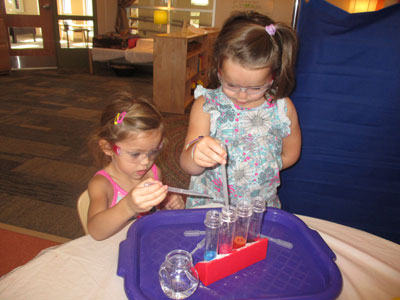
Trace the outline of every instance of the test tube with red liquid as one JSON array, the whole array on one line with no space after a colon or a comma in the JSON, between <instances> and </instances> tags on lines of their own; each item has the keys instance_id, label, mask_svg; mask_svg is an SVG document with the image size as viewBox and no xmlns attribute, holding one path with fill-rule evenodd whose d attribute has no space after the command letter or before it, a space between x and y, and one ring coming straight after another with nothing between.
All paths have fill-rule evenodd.
<instances>
[{"instance_id":1,"label":"test tube with red liquid","mask_svg":"<svg viewBox=\"0 0 400 300\"><path fill-rule=\"evenodd\" d=\"M234 237L233 245L233 249L237 249L242 247L246 245L249 227L250 219L252 215L252 204L250 201L244 200L240 200L236 205L237 219Z\"/></svg>"},{"instance_id":2,"label":"test tube with red liquid","mask_svg":"<svg viewBox=\"0 0 400 300\"><path fill-rule=\"evenodd\" d=\"M224 206L221 211L220 216L221 226L220 224L218 239L218 254L227 254L232 252L233 246L233 240L237 218L236 209L232 206Z\"/></svg>"},{"instance_id":3,"label":"test tube with red liquid","mask_svg":"<svg viewBox=\"0 0 400 300\"><path fill-rule=\"evenodd\" d=\"M265 200L261 198L257 198L253 199L252 203L253 205L253 213L250 219L249 229L248 234L247 241L250 242L254 242L260 239L262 223L264 215L265 207Z\"/></svg>"}]
</instances>

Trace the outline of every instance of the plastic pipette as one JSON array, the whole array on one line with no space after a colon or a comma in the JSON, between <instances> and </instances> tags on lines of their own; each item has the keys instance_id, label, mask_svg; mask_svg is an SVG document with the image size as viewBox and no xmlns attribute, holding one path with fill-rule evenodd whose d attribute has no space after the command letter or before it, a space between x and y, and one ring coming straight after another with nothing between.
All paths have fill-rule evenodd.
<instances>
[{"instance_id":1,"label":"plastic pipette","mask_svg":"<svg viewBox=\"0 0 400 300\"><path fill-rule=\"evenodd\" d=\"M261 237L264 238L268 238L268 240L278 245L288 249L292 249L293 248L293 244L290 242L276 238L271 237L263 234L261 234ZM203 235L205 235L205 231L197 230L187 230L185 231L184 232L184 236L189 237L193 237Z\"/></svg>"},{"instance_id":2,"label":"plastic pipette","mask_svg":"<svg viewBox=\"0 0 400 300\"><path fill-rule=\"evenodd\" d=\"M205 238L203 238L196 246L191 252L191 253L189 254L194 255L195 252L198 252L196 251L204 247L205 243Z\"/></svg>"},{"instance_id":3,"label":"plastic pipette","mask_svg":"<svg viewBox=\"0 0 400 300\"><path fill-rule=\"evenodd\" d=\"M193 191L194 190L189 190L178 188L172 187L168 187L168 191L174 193L184 194L189 195L202 197L207 198L212 198L214 197L207 194L199 192Z\"/></svg>"},{"instance_id":4,"label":"plastic pipette","mask_svg":"<svg viewBox=\"0 0 400 300\"><path fill-rule=\"evenodd\" d=\"M189 195L195 196L199 196L205 198L212 198L214 197L207 194L191 190L189 190L173 187L168 187L168 191L174 193ZM144 186L149 186L155 184L153 183L145 183Z\"/></svg>"},{"instance_id":5,"label":"plastic pipette","mask_svg":"<svg viewBox=\"0 0 400 300\"><path fill-rule=\"evenodd\" d=\"M226 167L226 165L222 164L220 165L222 176L222 181L223 191L225 206L229 206L229 200L227 184ZM222 147L226 150L225 144L221 143L221 147Z\"/></svg>"}]
</instances>

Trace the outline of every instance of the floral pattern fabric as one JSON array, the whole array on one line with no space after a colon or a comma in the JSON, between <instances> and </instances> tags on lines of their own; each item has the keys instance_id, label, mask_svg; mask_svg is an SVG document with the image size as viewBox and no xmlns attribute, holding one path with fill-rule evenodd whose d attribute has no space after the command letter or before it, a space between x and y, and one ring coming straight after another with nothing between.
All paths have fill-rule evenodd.
<instances>
[{"instance_id":1,"label":"floral pattern fabric","mask_svg":"<svg viewBox=\"0 0 400 300\"><path fill-rule=\"evenodd\" d=\"M195 97L203 96L206 100L202 110L210 114L210 136L219 140L225 144L228 154L227 174L230 203L234 205L241 199L251 200L252 198L259 197L266 199L266 205L280 208L280 202L277 193L277 188L280 184L280 171L282 167L281 153L282 149L282 139L290 134L290 121L286 115L287 108L285 99L280 99L276 101L267 101L258 107L248 109L235 106L231 100L223 93L221 87L214 90L206 89L199 85L195 91ZM186 207L189 208L212 203L223 203L222 175L220 165L206 170L201 174L191 177L190 188L199 191L212 195L215 199L188 197Z\"/></svg>"}]
</instances>

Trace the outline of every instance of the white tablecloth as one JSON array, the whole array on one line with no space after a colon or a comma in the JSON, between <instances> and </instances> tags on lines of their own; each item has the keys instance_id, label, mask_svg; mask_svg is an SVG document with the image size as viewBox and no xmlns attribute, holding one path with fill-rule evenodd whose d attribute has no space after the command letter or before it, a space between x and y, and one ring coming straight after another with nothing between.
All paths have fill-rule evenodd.
<instances>
[{"instance_id":1,"label":"white tablecloth","mask_svg":"<svg viewBox=\"0 0 400 300\"><path fill-rule=\"evenodd\" d=\"M123 278L116 275L118 261L119 243L125 239L129 225L117 234L104 241L95 241L89 236L85 236L62 245L47 249L25 265L18 268L0 278L0 299L42 299L61 299L127 299L124 290ZM371 299L375 300L382 299L390 300L400 296L400 245L391 242L359 230L322 220L303 216L299 216L309 227L318 231L337 256L337 264L343 276L343 289L339 299L344 300Z\"/></svg>"},{"instance_id":2,"label":"white tablecloth","mask_svg":"<svg viewBox=\"0 0 400 300\"><path fill-rule=\"evenodd\" d=\"M97 48L95 47L91 49L92 55L92 60L95 61L107 61L120 58L124 58L125 56L125 50L120 49L104 48Z\"/></svg>"},{"instance_id":3,"label":"white tablecloth","mask_svg":"<svg viewBox=\"0 0 400 300\"><path fill-rule=\"evenodd\" d=\"M153 57L154 39L150 38L142 38L137 41L135 48L129 49L125 52L125 59L130 62L133 63L152 63L153 61Z\"/></svg>"}]
</instances>

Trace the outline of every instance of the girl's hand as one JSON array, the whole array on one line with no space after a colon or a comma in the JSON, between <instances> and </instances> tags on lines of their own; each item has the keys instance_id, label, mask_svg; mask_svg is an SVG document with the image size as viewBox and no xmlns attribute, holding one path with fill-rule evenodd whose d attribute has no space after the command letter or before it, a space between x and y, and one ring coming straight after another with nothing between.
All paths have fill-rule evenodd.
<instances>
[{"instance_id":1,"label":"girl's hand","mask_svg":"<svg viewBox=\"0 0 400 300\"><path fill-rule=\"evenodd\" d=\"M185 208L185 204L182 197L180 195L173 193L169 193L163 203L165 209L169 210L176 209L183 209Z\"/></svg>"},{"instance_id":2,"label":"girl's hand","mask_svg":"<svg viewBox=\"0 0 400 300\"><path fill-rule=\"evenodd\" d=\"M193 146L195 148L190 150L193 154L193 161L199 166L205 168L209 167L213 167L218 164L226 164L227 154L225 150L221 145L220 141L209 136L206 136L203 138Z\"/></svg>"},{"instance_id":3,"label":"girl's hand","mask_svg":"<svg viewBox=\"0 0 400 300\"><path fill-rule=\"evenodd\" d=\"M150 178L145 180L141 182L127 194L127 202L134 214L146 212L163 201L167 195L167 186L162 184L161 182Z\"/></svg>"}]
</instances>

